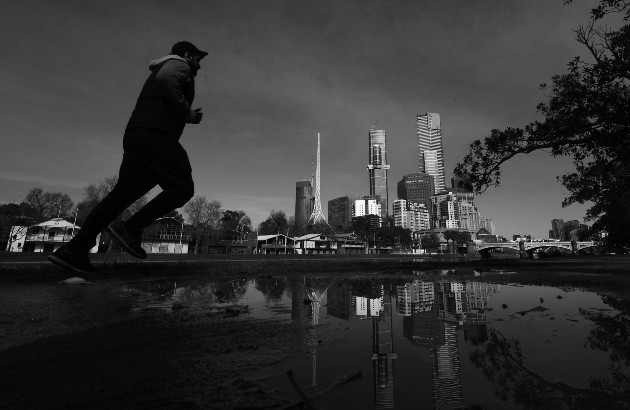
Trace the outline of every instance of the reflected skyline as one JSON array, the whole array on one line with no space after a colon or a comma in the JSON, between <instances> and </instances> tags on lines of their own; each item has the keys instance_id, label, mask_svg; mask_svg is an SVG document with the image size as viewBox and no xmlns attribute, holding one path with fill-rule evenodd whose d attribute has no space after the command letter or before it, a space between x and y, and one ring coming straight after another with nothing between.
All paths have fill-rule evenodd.
<instances>
[{"instance_id":1,"label":"reflected skyline","mask_svg":"<svg viewBox=\"0 0 630 410\"><path fill-rule=\"evenodd\" d=\"M475 370L476 378L470 379L472 361L471 351L502 342L496 339L489 340L489 334L497 325L497 320L517 320L529 310L514 310L512 315L496 301L490 308L491 301L503 292L503 286L466 279L432 278L415 278L411 280L337 279L271 276L252 279L234 279L205 283L198 281L182 285L173 282L127 284L127 292L154 292L162 295L165 305L170 301L185 304L202 301L214 304L247 303L253 314L262 315L267 308L269 317L290 319L295 325L297 340L309 358L308 381L309 394L324 390L341 374L348 374L362 368L366 376L364 383L370 381L371 404L377 409L403 408L401 403L408 403L409 396L398 397L400 385L408 389L411 374L419 371L422 395L420 408L430 404L431 408L443 409L480 403L474 392L478 384L487 382L483 372ZM553 307L547 300L545 309L531 309L542 320L555 319L546 311ZM538 304L540 288L506 287L511 292L538 292L533 300ZM351 341L349 351L333 341L337 337ZM548 322L558 327L565 322ZM525 319L535 319L532 312ZM571 292L570 288L554 291ZM336 336L335 332L340 332L346 336ZM588 309L596 304L591 300ZM337 322L333 332L330 326ZM487 315L494 310L489 320Z\"/></svg>"}]
</instances>

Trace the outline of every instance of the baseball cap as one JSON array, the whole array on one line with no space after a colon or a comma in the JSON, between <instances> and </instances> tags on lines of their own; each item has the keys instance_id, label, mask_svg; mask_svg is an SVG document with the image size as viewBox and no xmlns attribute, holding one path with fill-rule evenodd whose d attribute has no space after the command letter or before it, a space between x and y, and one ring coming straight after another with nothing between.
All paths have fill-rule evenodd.
<instances>
[{"instance_id":1,"label":"baseball cap","mask_svg":"<svg viewBox=\"0 0 630 410\"><path fill-rule=\"evenodd\" d=\"M202 58L208 55L208 52L200 50L194 45L187 41L181 41L174 44L171 50L171 54L183 56L187 52L191 54L199 55Z\"/></svg>"}]
</instances>

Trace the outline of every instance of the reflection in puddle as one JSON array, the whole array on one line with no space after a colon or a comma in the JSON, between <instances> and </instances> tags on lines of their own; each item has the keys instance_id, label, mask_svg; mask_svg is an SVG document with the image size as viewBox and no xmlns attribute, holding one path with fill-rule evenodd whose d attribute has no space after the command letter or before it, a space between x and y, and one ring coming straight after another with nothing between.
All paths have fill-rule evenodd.
<instances>
[{"instance_id":1,"label":"reflection in puddle","mask_svg":"<svg viewBox=\"0 0 630 410\"><path fill-rule=\"evenodd\" d=\"M353 403L348 408L378 409L397 408L497 408L629 408L628 398L630 349L628 339L630 306L614 298L576 290L547 287L500 285L475 281L478 273L470 271L469 279L456 281L448 278L449 272L432 272L413 280L276 277L214 281L129 283L122 296L134 297L134 312L184 311L188 314L214 314L226 320L251 319L282 319L294 324L297 337L293 359L276 367L275 385L291 394L303 393L323 408L338 408L340 403ZM287 370L294 385L288 384Z\"/></svg>"}]
</instances>

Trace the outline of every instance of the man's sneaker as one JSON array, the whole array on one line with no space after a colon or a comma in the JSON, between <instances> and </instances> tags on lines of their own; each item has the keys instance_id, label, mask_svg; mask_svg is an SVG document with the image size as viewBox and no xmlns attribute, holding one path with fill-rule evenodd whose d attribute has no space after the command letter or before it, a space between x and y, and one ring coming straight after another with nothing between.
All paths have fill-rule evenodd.
<instances>
[{"instance_id":1,"label":"man's sneaker","mask_svg":"<svg viewBox=\"0 0 630 410\"><path fill-rule=\"evenodd\" d=\"M117 241L126 252L135 257L141 259L147 258L146 251L141 247L142 230L134 231L129 230L124 222L121 221L110 224L107 228L108 233Z\"/></svg>"},{"instance_id":2,"label":"man's sneaker","mask_svg":"<svg viewBox=\"0 0 630 410\"><path fill-rule=\"evenodd\" d=\"M76 255L71 253L66 246L63 246L47 257L49 261L68 270L79 273L93 273L99 270L96 267L92 265L87 254L85 255Z\"/></svg>"}]
</instances>

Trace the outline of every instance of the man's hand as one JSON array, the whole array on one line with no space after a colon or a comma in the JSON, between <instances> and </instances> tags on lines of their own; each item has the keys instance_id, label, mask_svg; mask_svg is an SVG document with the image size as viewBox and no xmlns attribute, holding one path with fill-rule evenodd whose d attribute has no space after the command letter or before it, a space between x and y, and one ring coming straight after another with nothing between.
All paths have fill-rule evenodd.
<instances>
[{"instance_id":1,"label":"man's hand","mask_svg":"<svg viewBox=\"0 0 630 410\"><path fill-rule=\"evenodd\" d=\"M188 121L186 122L194 124L198 124L202 121L203 113L201 112L202 108L197 108L191 111L190 110L190 115Z\"/></svg>"}]
</instances>

